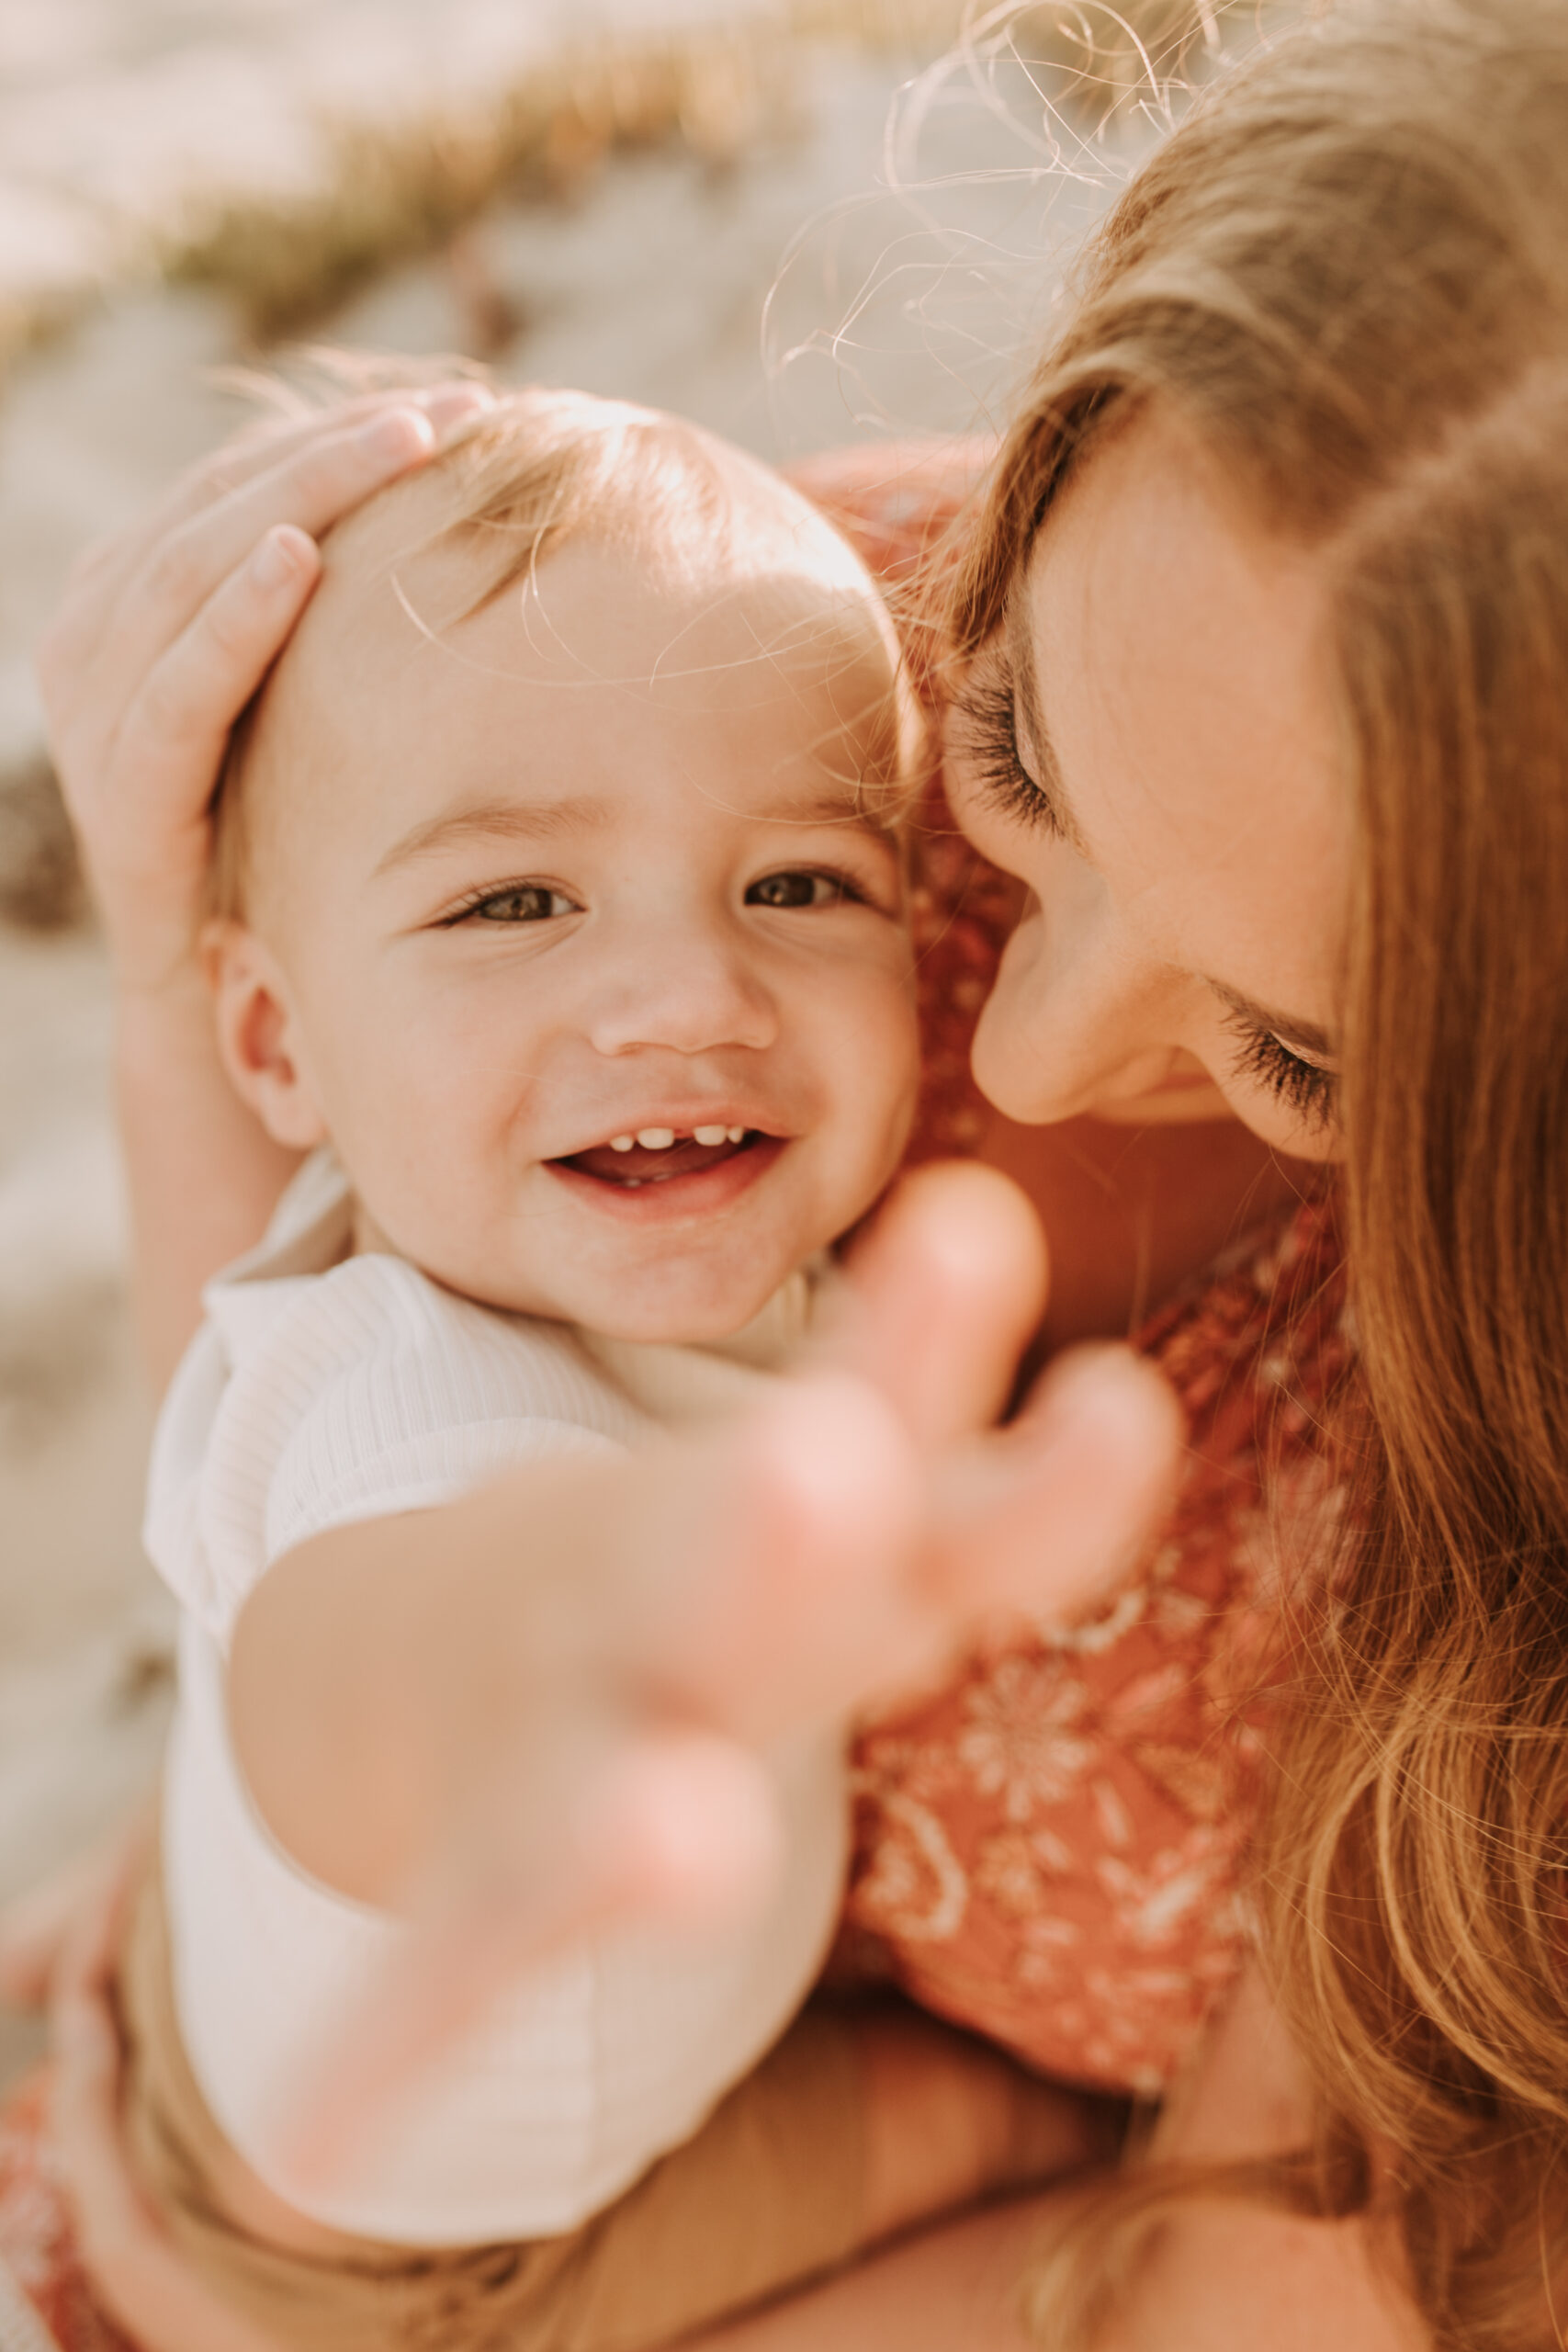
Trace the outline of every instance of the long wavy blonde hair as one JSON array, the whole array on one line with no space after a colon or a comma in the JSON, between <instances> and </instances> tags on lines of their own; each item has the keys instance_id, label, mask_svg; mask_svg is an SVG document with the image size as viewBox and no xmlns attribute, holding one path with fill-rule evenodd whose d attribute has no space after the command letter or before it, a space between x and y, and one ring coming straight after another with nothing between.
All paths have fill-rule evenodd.
<instances>
[{"instance_id":1,"label":"long wavy blonde hair","mask_svg":"<svg viewBox=\"0 0 1568 2352\"><path fill-rule=\"evenodd\" d=\"M1072 312L1003 450L952 611L961 655L993 632L1043 515L1076 458L1134 401L1177 403L1269 526L1318 550L1332 585L1339 687L1355 769L1359 849L1345 977L1342 1106L1350 1287L1360 1342L1362 1442L1347 1445L1354 1535L1310 1658L1310 1698L1289 1728L1258 1871L1267 1965L1320 2096L1319 2160L1273 2184L1343 2208L1376 2169L1398 2222L1417 2298L1443 2352L1538 2352L1568 2326L1568 10L1560 0L1393 0L1345 9L1229 74L1125 191L1095 244ZM1379 2152L1376 2168L1337 2161L1354 2147Z\"/></svg>"}]
</instances>

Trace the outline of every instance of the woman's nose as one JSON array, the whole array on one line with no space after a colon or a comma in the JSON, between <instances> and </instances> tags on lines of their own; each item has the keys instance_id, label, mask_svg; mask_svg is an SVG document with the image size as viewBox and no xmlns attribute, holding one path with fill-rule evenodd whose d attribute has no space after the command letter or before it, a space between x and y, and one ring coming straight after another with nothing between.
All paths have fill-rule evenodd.
<instances>
[{"instance_id":1,"label":"woman's nose","mask_svg":"<svg viewBox=\"0 0 1568 2352\"><path fill-rule=\"evenodd\" d=\"M1183 1040L1173 1034L1170 974L1147 964L1134 951L1104 907L1089 904L1044 909L1033 900L1008 944L976 1042L976 1072L983 1088L1010 1115L1023 1122L1053 1121L1145 1094L1162 1085Z\"/></svg>"},{"instance_id":2,"label":"woman's nose","mask_svg":"<svg viewBox=\"0 0 1568 2352\"><path fill-rule=\"evenodd\" d=\"M777 1039L780 1020L773 993L750 966L741 943L710 930L662 926L645 930L625 946L595 993L587 1025L593 1048L607 1057L649 1047L693 1055L729 1046L763 1050Z\"/></svg>"}]
</instances>

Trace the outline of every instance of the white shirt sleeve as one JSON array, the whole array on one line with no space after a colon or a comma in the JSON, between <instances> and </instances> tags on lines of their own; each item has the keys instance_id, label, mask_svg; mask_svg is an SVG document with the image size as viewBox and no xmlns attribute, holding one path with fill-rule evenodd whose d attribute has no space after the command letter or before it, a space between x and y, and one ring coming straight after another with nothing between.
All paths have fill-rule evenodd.
<instances>
[{"instance_id":1,"label":"white shirt sleeve","mask_svg":"<svg viewBox=\"0 0 1568 2352\"><path fill-rule=\"evenodd\" d=\"M274 1560L334 1524L432 1508L521 1462L570 1451L620 1449L647 1429L645 1419L588 1363L566 1329L528 1318L502 1317L446 1292L402 1261L365 1255L319 1275L212 1290L209 1321L175 1374L154 1440L145 1535L149 1554L183 1604L224 1648L246 1596Z\"/></svg>"}]
</instances>

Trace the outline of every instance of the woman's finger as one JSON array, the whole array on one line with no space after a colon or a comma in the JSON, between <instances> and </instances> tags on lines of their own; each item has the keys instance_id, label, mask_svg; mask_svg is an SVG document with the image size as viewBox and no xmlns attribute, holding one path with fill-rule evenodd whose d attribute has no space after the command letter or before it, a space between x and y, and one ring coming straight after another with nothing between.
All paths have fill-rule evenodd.
<instances>
[{"instance_id":1,"label":"woman's finger","mask_svg":"<svg viewBox=\"0 0 1568 2352\"><path fill-rule=\"evenodd\" d=\"M115 947L122 987L154 990L189 963L210 847L209 807L228 734L299 619L320 575L320 556L312 539L289 526L268 532L248 561L227 578L143 679L121 721L112 775L102 781L90 824L83 824L84 855ZM129 902L135 908L134 939L118 935L114 910Z\"/></svg>"},{"instance_id":2,"label":"woman's finger","mask_svg":"<svg viewBox=\"0 0 1568 2352\"><path fill-rule=\"evenodd\" d=\"M141 675L127 705L117 747L116 789L126 804L128 827L160 851L169 827L203 822L228 734L295 626L320 577L321 556L313 539L293 525L276 525L265 534L243 563L226 572L181 632Z\"/></svg>"},{"instance_id":3,"label":"woman's finger","mask_svg":"<svg viewBox=\"0 0 1568 2352\"><path fill-rule=\"evenodd\" d=\"M288 465L321 440L368 424L389 410L420 409L438 437L494 401L487 387L476 382L452 381L421 390L389 390L372 392L340 407L281 420L269 419L243 432L186 470L151 511L129 526L96 541L80 556L70 576L61 615L46 639L39 663L46 674L61 665L73 667L98 646L111 611L122 592L163 540L194 518Z\"/></svg>"},{"instance_id":4,"label":"woman's finger","mask_svg":"<svg viewBox=\"0 0 1568 2352\"><path fill-rule=\"evenodd\" d=\"M310 441L285 460L162 535L116 599L95 665L95 689L107 709L121 708L162 652L182 633L225 579L248 560L261 538L282 524L315 536L375 492L426 459L435 447L435 434L422 411L400 404L356 424Z\"/></svg>"}]
</instances>

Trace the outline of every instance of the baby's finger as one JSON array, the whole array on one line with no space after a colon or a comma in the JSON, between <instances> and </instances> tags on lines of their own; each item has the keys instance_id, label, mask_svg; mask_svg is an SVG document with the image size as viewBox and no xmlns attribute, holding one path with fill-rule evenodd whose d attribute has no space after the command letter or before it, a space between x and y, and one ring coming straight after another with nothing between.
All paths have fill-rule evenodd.
<instances>
[{"instance_id":1,"label":"baby's finger","mask_svg":"<svg viewBox=\"0 0 1568 2352\"><path fill-rule=\"evenodd\" d=\"M939 1486L940 1534L928 1557L924 1580L937 1634L955 1615L972 1624L980 1613L1026 1613L1057 1624L1081 1611L1128 1567L1170 1503L1185 1428L1175 1396L1161 1376L1129 1350L1106 1347L1070 1356L1048 1374L1019 1421L958 1457Z\"/></svg>"},{"instance_id":2,"label":"baby's finger","mask_svg":"<svg viewBox=\"0 0 1568 2352\"><path fill-rule=\"evenodd\" d=\"M677 1729L623 1747L589 1776L581 1801L558 1817L552 1852L519 1851L498 1841L499 1815L457 1865L451 1857L423 1892L407 1948L367 1998L362 1994L310 2064L277 2127L276 2177L302 2203L354 2169L356 2155L406 2093L524 1973L569 1943L579 1945L608 1928L668 1923L684 1934L720 1925L762 1901L779 1863L779 1826L766 1775L746 1750L700 1732Z\"/></svg>"},{"instance_id":3,"label":"baby's finger","mask_svg":"<svg viewBox=\"0 0 1568 2352\"><path fill-rule=\"evenodd\" d=\"M978 1163L953 1161L925 1168L900 1183L850 1260L851 1293L836 1358L889 1396L918 1442L934 1446L989 1424L1004 1407L1016 1377L1018 1361L1043 1314L1047 1277L1046 1246L1038 1218L1023 1193L1005 1176Z\"/></svg>"}]
</instances>

